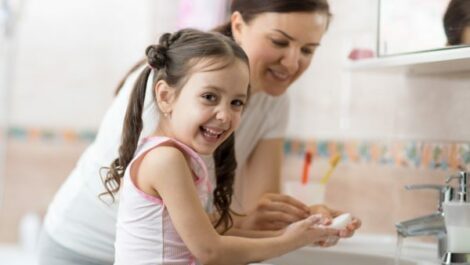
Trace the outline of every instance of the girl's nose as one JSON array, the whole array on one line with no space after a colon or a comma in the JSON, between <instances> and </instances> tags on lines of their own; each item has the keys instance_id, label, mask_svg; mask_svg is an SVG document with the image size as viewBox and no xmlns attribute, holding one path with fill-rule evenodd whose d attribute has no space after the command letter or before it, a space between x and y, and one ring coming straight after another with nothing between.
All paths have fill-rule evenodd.
<instances>
[{"instance_id":1,"label":"girl's nose","mask_svg":"<svg viewBox=\"0 0 470 265\"><path fill-rule=\"evenodd\" d=\"M230 121L230 110L226 109L228 108L221 107L217 112L216 115L216 119L222 122L222 123L226 123Z\"/></svg>"},{"instance_id":2,"label":"girl's nose","mask_svg":"<svg viewBox=\"0 0 470 265\"><path fill-rule=\"evenodd\" d=\"M294 73L299 69L300 61L300 50L299 52L297 48L292 47L287 50L286 51L281 59L281 65L283 65L289 71L289 75Z\"/></svg>"}]
</instances>

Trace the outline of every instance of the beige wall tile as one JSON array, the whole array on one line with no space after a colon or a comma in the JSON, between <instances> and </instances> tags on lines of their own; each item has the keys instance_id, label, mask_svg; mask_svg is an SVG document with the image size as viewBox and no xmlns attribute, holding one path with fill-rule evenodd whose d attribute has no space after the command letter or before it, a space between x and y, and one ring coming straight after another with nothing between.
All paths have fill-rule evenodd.
<instances>
[{"instance_id":1,"label":"beige wall tile","mask_svg":"<svg viewBox=\"0 0 470 265\"><path fill-rule=\"evenodd\" d=\"M3 181L4 185L4 191L2 205L0 205L0 242L13 242L17 240L18 224L23 216L29 212L39 213L42 217L46 213L47 207L53 196L74 166L79 156L88 144L84 142L67 143L45 142L26 142L14 140L9 140L7 148L6 175Z\"/></svg>"}]
</instances>

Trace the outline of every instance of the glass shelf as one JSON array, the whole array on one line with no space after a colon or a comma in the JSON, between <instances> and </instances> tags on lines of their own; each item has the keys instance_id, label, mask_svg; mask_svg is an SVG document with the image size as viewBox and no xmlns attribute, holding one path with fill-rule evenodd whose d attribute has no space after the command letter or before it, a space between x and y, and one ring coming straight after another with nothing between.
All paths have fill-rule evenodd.
<instances>
[{"instance_id":1,"label":"glass shelf","mask_svg":"<svg viewBox=\"0 0 470 265\"><path fill-rule=\"evenodd\" d=\"M470 47L466 46L464 47L448 48L444 49L396 55L377 58L365 59L354 61L349 61L346 66L347 69L354 72L357 71L369 71L392 72L400 72L410 74L434 74L443 73L466 72L470 72Z\"/></svg>"}]
</instances>

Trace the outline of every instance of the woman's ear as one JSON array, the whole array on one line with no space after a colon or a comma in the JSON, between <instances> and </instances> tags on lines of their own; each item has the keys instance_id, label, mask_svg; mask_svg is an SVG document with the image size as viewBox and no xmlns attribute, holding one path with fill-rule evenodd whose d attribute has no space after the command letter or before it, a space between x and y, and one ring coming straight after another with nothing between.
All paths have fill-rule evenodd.
<instances>
[{"instance_id":1,"label":"woman's ear","mask_svg":"<svg viewBox=\"0 0 470 265\"><path fill-rule=\"evenodd\" d=\"M169 86L166 81L162 80L159 80L156 84L154 90L155 88L155 94L158 108L159 108L162 113L166 116L168 116L172 111L173 105L175 101L176 98L175 89Z\"/></svg>"},{"instance_id":2,"label":"woman's ear","mask_svg":"<svg viewBox=\"0 0 470 265\"><path fill-rule=\"evenodd\" d=\"M234 39L236 43L240 45L241 43L241 37L245 29L245 25L246 25L241 14L237 11L236 11L232 13L231 18L231 28L233 36Z\"/></svg>"}]
</instances>

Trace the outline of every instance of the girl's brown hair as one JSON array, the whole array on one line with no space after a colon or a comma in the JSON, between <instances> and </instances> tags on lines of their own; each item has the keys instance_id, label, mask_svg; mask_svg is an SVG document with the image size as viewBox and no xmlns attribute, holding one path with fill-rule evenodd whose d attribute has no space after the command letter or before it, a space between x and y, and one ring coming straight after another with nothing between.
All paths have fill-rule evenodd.
<instances>
[{"instance_id":1,"label":"girl's brown hair","mask_svg":"<svg viewBox=\"0 0 470 265\"><path fill-rule=\"evenodd\" d=\"M159 80L164 80L172 87L178 89L182 88L192 72L201 70L206 71L221 69L231 64L236 60L241 60L248 66L248 59L244 51L229 38L218 33L212 33L191 29L183 29L173 34L167 33L161 36L158 45L149 46L146 50L146 61L149 65L144 68L137 80L131 94L125 117L121 142L119 149L119 157L112 162L103 181L108 194L114 199L114 194L119 190L121 181L127 167L133 158L143 126L142 114L147 86L147 81L152 71L154 72L152 89ZM233 192L233 187L236 165L234 145L234 137L233 132L215 151L213 155L215 163L216 187L213 193L214 201L219 217L214 227L222 225L225 231L234 224L230 212L230 208Z\"/></svg>"}]
</instances>

